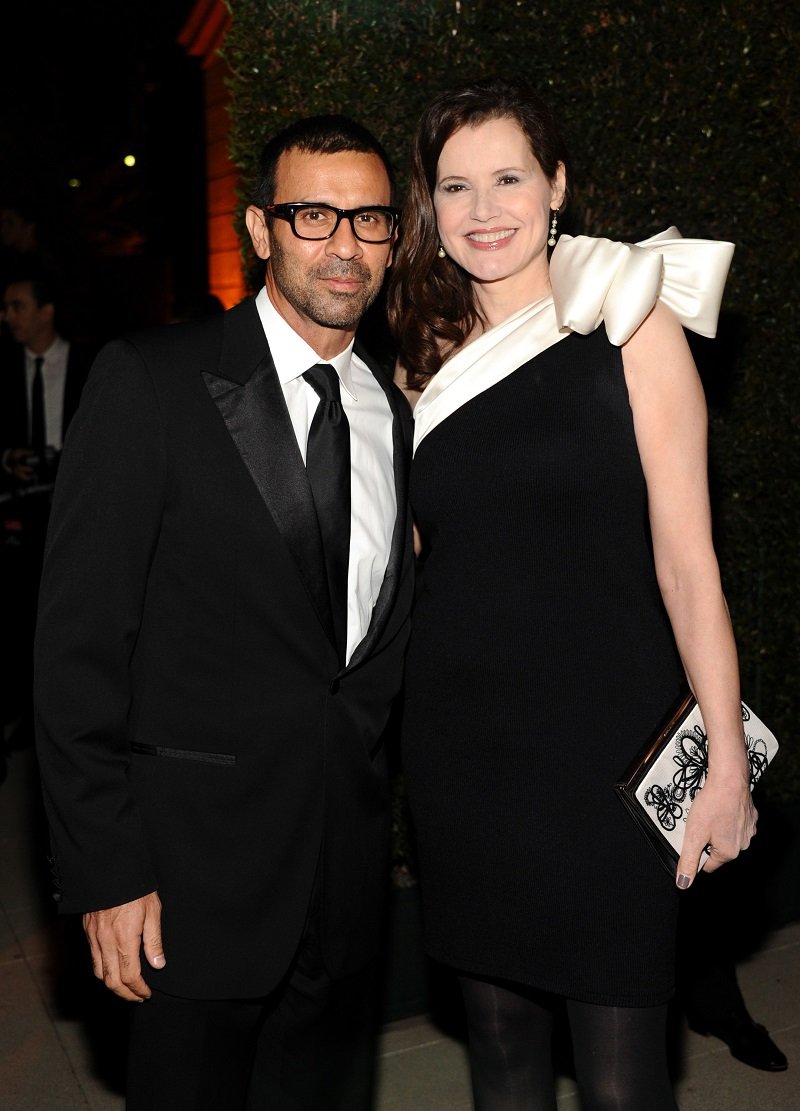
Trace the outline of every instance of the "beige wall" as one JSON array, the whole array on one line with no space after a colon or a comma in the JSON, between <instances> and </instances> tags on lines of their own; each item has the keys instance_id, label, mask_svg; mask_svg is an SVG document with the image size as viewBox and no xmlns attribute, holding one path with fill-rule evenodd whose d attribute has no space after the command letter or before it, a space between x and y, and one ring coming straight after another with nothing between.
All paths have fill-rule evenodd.
<instances>
[{"instance_id":1,"label":"beige wall","mask_svg":"<svg viewBox=\"0 0 800 1111\"><path fill-rule=\"evenodd\" d=\"M228 308L240 301L245 294L239 242L234 226L237 204L236 195L237 173L228 156L228 139L229 123L227 109L229 94L225 86L226 67L217 52L222 43L229 24L229 16L221 0L198 0L179 36L179 41L189 54L199 58L204 72L204 97L206 148L206 196L208 247L209 290Z\"/></svg>"}]
</instances>

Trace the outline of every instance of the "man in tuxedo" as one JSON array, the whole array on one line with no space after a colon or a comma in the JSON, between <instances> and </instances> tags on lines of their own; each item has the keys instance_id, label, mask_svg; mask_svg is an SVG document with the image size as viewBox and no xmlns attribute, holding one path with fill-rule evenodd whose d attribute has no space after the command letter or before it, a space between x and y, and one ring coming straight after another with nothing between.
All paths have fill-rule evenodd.
<instances>
[{"instance_id":1,"label":"man in tuxedo","mask_svg":"<svg viewBox=\"0 0 800 1111\"><path fill-rule=\"evenodd\" d=\"M256 253L267 262L265 288L227 313L110 343L94 366L62 460L45 560L37 637L37 738L53 849L52 866L61 910L83 913L95 974L132 1007L128 1108L360 1111L369 1107L374 968L387 875L389 821L383 730L400 683L411 597L410 524L406 514L409 413L390 382L353 339L360 317L379 291L397 234L388 163L376 139L344 116L303 119L268 142L247 223Z\"/></svg>"},{"instance_id":2,"label":"man in tuxedo","mask_svg":"<svg viewBox=\"0 0 800 1111\"><path fill-rule=\"evenodd\" d=\"M14 344L4 345L1 369L3 406L0 421L0 457L4 488L16 486L22 489L37 478L45 480L53 471L52 463L61 449L65 432L76 409L89 367L88 353L79 345L73 344L59 335L56 325L56 295L52 280L43 274L26 273L6 283L3 298L4 320Z\"/></svg>"},{"instance_id":3,"label":"man in tuxedo","mask_svg":"<svg viewBox=\"0 0 800 1111\"><path fill-rule=\"evenodd\" d=\"M31 688L33 635L41 560L50 504L50 494L64 435L75 410L90 366L89 352L59 335L56 324L58 298L52 278L37 270L16 270L2 292L3 314L8 333L0 341L0 520L3 526L0 541L0 600L4 629L0 654L0 673L3 679L2 718L10 749L32 743Z\"/></svg>"}]
</instances>

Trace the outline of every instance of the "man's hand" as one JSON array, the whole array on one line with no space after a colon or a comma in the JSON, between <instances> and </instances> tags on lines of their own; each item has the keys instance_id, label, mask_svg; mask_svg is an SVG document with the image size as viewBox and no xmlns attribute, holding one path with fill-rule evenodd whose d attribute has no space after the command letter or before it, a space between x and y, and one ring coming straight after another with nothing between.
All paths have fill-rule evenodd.
<instances>
[{"instance_id":1,"label":"man's hand","mask_svg":"<svg viewBox=\"0 0 800 1111\"><path fill-rule=\"evenodd\" d=\"M161 937L161 903L156 891L120 906L84 914L83 924L90 946L95 977L103 980L106 986L122 998L130 1001L141 1002L150 997L151 991L142 976L140 950L143 945L147 961L155 969L164 968L165 962Z\"/></svg>"}]
</instances>

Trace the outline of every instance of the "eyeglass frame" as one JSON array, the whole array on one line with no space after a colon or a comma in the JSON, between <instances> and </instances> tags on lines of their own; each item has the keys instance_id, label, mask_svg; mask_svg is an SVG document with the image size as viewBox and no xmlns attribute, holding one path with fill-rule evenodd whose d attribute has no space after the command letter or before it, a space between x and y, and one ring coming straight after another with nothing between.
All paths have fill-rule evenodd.
<instances>
[{"instance_id":1,"label":"eyeglass frame","mask_svg":"<svg viewBox=\"0 0 800 1111\"><path fill-rule=\"evenodd\" d=\"M390 241L398 229L402 210L394 206L376 205L366 205L348 209L340 209L326 202L286 202L286 203L264 205L264 213L274 218L279 218L287 221L295 237L305 242L322 242L334 237L343 218L347 219L350 224L354 237L360 242L376 245L380 245ZM299 210L321 208L335 213L337 218L332 230L324 236L314 237L302 236L295 228L296 215ZM390 215L394 224L390 232L384 239L373 240L361 238L354 224L355 216L365 212L378 212Z\"/></svg>"}]
</instances>

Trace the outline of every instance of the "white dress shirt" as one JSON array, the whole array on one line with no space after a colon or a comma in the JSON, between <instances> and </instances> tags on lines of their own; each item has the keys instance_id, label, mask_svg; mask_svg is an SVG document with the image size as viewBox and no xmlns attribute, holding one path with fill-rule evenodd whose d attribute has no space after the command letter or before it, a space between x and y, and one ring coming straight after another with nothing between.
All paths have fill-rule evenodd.
<instances>
[{"instance_id":1,"label":"white dress shirt","mask_svg":"<svg viewBox=\"0 0 800 1111\"><path fill-rule=\"evenodd\" d=\"M347 662L366 633L387 566L397 508L394 482L392 412L383 389L363 362L353 352L353 342L335 358L323 359L290 326L273 305L264 287L256 297L256 304L273 359L301 454L305 463L309 429L320 398L301 375L317 362L333 365L340 380L342 404L350 426L351 472L351 526L348 575Z\"/></svg>"},{"instance_id":2,"label":"white dress shirt","mask_svg":"<svg viewBox=\"0 0 800 1111\"><path fill-rule=\"evenodd\" d=\"M56 337L50 348L42 354L44 361L42 365L45 417L46 444L57 450L62 449L63 406L69 348L69 343L60 336ZM41 357L25 347L25 366L28 421L28 434L31 435L32 393L36 358Z\"/></svg>"}]
</instances>

